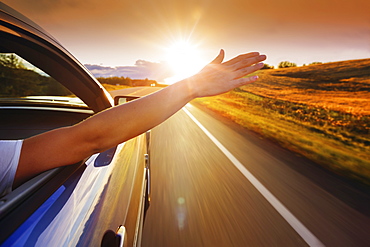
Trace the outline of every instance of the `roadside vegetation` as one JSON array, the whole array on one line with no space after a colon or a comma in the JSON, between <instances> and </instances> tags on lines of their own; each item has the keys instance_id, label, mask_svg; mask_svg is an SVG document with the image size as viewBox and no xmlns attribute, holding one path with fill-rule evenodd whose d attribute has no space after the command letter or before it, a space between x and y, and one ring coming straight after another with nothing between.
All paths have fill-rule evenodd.
<instances>
[{"instance_id":1,"label":"roadside vegetation","mask_svg":"<svg viewBox=\"0 0 370 247\"><path fill-rule=\"evenodd\" d=\"M233 121L242 126L258 133L265 137L275 141L284 147L305 156L326 168L338 174L370 185L370 59L365 59L323 64L319 63L301 67L290 66L273 69L269 66L264 70L258 72L260 79L256 83L239 88L225 94L213 97L194 100L193 104L205 107Z\"/></svg>"},{"instance_id":2,"label":"roadside vegetation","mask_svg":"<svg viewBox=\"0 0 370 247\"><path fill-rule=\"evenodd\" d=\"M34 95L46 95L67 96L72 94L70 91L50 77L42 75L35 71L26 67L22 62L20 58L13 54L4 54L0 53L0 97L18 97Z\"/></svg>"},{"instance_id":3,"label":"roadside vegetation","mask_svg":"<svg viewBox=\"0 0 370 247\"><path fill-rule=\"evenodd\" d=\"M131 86L123 85L114 85L103 83L102 86L108 91L121 90L119 89L131 88Z\"/></svg>"}]
</instances>

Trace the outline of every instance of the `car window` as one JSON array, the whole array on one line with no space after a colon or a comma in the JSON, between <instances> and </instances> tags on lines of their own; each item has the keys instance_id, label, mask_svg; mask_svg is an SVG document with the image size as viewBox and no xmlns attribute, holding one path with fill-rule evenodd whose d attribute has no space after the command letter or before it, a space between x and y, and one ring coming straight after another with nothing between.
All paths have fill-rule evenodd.
<instances>
[{"instance_id":1,"label":"car window","mask_svg":"<svg viewBox=\"0 0 370 247\"><path fill-rule=\"evenodd\" d=\"M13 53L0 53L0 98L19 98L31 96L65 96L72 97L75 95L53 78L18 55Z\"/></svg>"}]
</instances>

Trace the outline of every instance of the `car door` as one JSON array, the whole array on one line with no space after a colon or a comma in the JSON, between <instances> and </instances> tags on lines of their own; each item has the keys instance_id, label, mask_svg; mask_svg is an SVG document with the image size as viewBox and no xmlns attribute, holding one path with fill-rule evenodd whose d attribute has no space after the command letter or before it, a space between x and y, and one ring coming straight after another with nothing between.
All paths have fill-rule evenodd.
<instances>
[{"instance_id":1,"label":"car door","mask_svg":"<svg viewBox=\"0 0 370 247\"><path fill-rule=\"evenodd\" d=\"M0 246L90 246L112 241L130 246L140 246L141 231L148 198L148 134L144 134L116 147L89 157L75 164L47 171L28 181L9 194L0 199ZM21 139L56 128L70 125L83 120L102 110L113 106L113 100L109 94L85 68L63 47L40 27L4 4L0 2L0 53L15 55L41 71L40 76L51 78L74 94L57 97L52 95L0 97L0 139ZM0 79L4 81L6 77L3 73ZM28 68L20 68L23 72L27 72ZM12 77L10 83L15 83L16 79ZM12 70L17 75L22 73ZM45 86L41 82L38 86Z\"/></svg>"}]
</instances>

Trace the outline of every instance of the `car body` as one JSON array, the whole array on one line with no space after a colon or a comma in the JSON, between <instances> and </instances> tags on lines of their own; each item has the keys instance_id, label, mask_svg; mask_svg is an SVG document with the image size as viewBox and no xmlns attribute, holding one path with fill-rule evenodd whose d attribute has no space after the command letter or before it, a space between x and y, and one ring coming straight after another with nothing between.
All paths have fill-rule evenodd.
<instances>
[{"instance_id":1,"label":"car body","mask_svg":"<svg viewBox=\"0 0 370 247\"><path fill-rule=\"evenodd\" d=\"M47 171L28 181L9 194L0 199L0 246L113 246L110 244L129 246L140 246L141 236L145 213L149 205L149 153L150 131L101 153L95 154L76 164ZM52 129L75 124L103 110L114 106L113 99L89 71L47 32L27 18L3 3L0 3L0 51L1 55L0 74L0 140L23 139Z\"/></svg>"}]
</instances>

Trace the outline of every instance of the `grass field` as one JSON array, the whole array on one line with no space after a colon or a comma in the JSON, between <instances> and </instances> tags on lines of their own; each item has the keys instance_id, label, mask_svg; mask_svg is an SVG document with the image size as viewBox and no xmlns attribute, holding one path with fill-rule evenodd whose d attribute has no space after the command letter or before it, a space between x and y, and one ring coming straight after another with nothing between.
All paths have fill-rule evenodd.
<instances>
[{"instance_id":1,"label":"grass field","mask_svg":"<svg viewBox=\"0 0 370 247\"><path fill-rule=\"evenodd\" d=\"M281 69L265 70L258 72L260 78L258 82L234 90L223 95L195 100L193 103L206 107L239 124L277 142L281 145L313 160L317 163L338 174L355 179L370 185L370 59L365 59Z\"/></svg>"},{"instance_id":2,"label":"grass field","mask_svg":"<svg viewBox=\"0 0 370 247\"><path fill-rule=\"evenodd\" d=\"M130 86L122 85L115 85L107 84L103 83L102 86L108 91L118 90L128 88L130 88Z\"/></svg>"}]
</instances>

